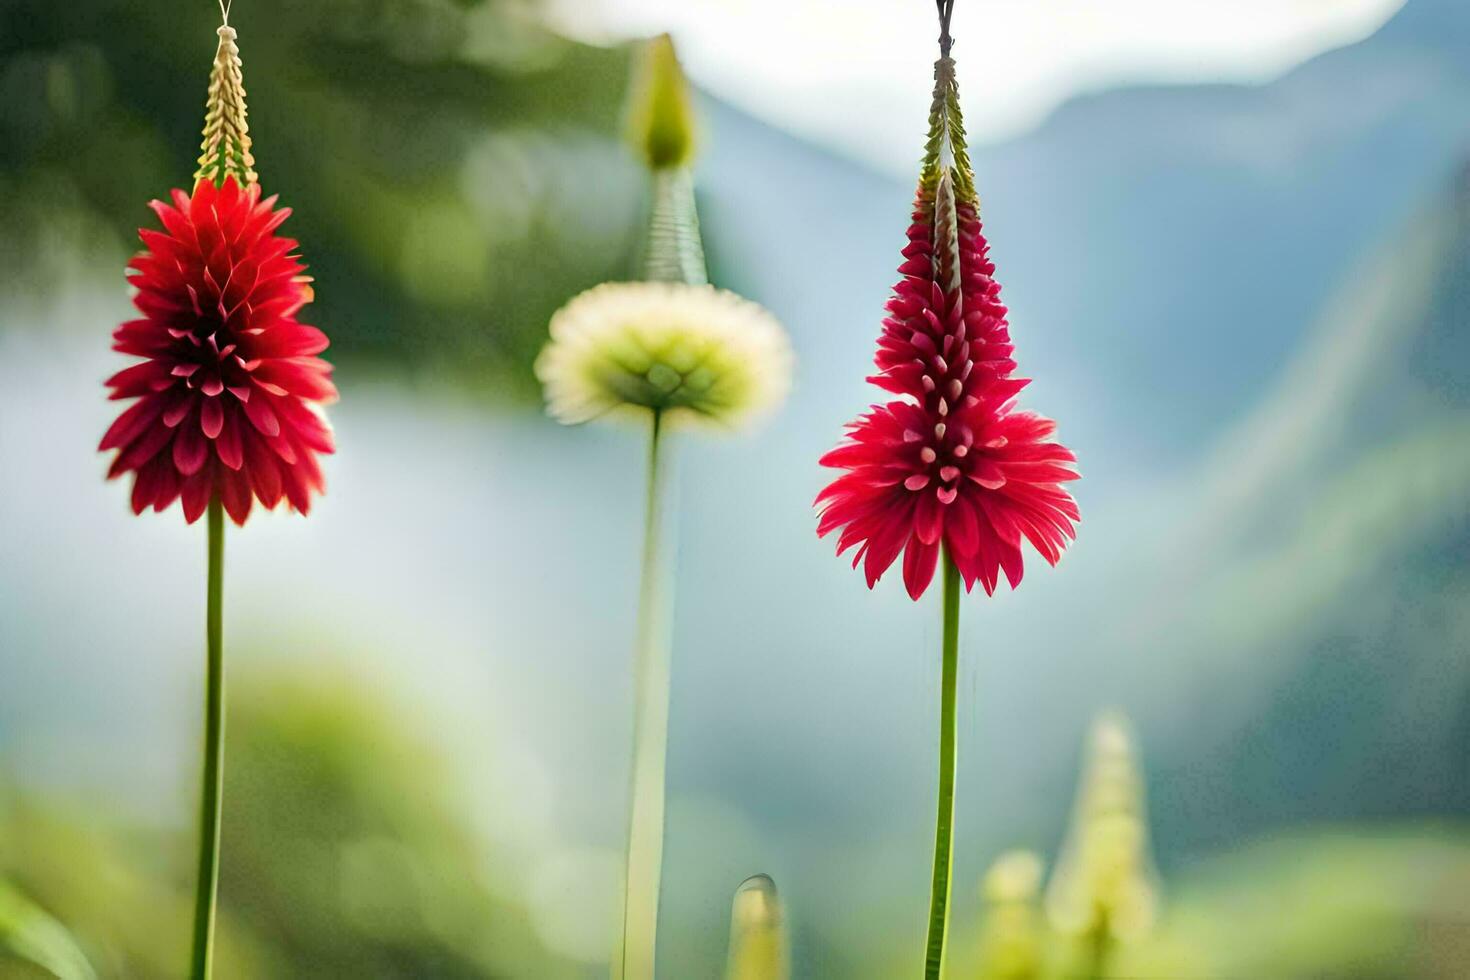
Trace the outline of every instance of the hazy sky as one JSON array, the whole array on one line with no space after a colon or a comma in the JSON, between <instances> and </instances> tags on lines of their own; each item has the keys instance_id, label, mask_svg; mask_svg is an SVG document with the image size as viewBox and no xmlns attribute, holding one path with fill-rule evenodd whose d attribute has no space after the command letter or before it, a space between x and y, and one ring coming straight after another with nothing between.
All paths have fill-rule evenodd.
<instances>
[{"instance_id":1,"label":"hazy sky","mask_svg":"<svg viewBox=\"0 0 1470 980\"><path fill-rule=\"evenodd\" d=\"M676 37L689 73L706 89L778 124L853 152L890 169L910 170L922 131L938 30L932 0L551 0L559 23L572 35L602 41L669 30ZM1366 36L1402 6L1404 0L956 0L952 30L969 128L976 141L1000 139L1032 126L1070 95L1131 81L1265 80L1319 52Z\"/></svg>"}]
</instances>

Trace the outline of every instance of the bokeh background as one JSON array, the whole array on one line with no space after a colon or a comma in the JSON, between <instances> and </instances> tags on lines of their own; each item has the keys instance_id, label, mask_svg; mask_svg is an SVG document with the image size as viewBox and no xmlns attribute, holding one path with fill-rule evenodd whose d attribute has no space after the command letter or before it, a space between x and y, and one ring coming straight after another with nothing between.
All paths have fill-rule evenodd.
<instances>
[{"instance_id":1,"label":"bokeh background","mask_svg":"<svg viewBox=\"0 0 1470 980\"><path fill-rule=\"evenodd\" d=\"M735 886L760 871L782 889L797 977L890 979L911 974L924 929L931 843L940 609L886 580L873 593L813 535L819 456L875 394L862 383L900 249L924 127L935 28L931 3L736 0L239 0L235 6L261 181L287 202L318 288L310 319L330 332L341 392L328 493L310 520L267 514L227 537L229 690L221 976L584 978L606 975L625 816L643 434L610 428L562 429L543 417L530 367L552 311L576 290L633 272L645 195L644 175L619 140L631 38L672 27L702 97L699 196L713 280L765 303L788 325L799 359L795 393L779 417L752 436L679 441L678 571L661 974L679 980L720 975ZM964 605L955 973L972 977L988 914L977 884L998 854L1020 845L1053 863L1066 832L1089 724L1106 707L1125 711L1137 733L1161 903L1156 930L1127 953L1139 977L1454 977L1470 975L1470 10L1461 0L1122 3L958 0L954 33L984 212L1033 406L1056 418L1083 463L1081 538L1056 572L1033 560L1024 589ZM202 680L203 532L172 513L135 520L94 447L112 412L99 382L122 365L107 335L129 312L122 270L149 201L191 174L218 10L200 2L0 0L0 976L66 975L178 977L187 951Z\"/></svg>"}]
</instances>

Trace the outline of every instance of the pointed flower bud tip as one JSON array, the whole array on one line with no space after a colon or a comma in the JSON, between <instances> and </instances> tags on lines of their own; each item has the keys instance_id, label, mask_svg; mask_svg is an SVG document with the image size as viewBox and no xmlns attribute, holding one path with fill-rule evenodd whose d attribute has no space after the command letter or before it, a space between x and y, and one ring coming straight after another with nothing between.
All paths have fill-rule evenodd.
<instances>
[{"instance_id":1,"label":"pointed flower bud tip","mask_svg":"<svg viewBox=\"0 0 1470 980\"><path fill-rule=\"evenodd\" d=\"M219 42L210 74L199 166L194 176L222 186L227 176L234 176L242 187L255 183L257 179L251 148L241 61L234 28L223 25L217 29Z\"/></svg>"},{"instance_id":2,"label":"pointed flower bud tip","mask_svg":"<svg viewBox=\"0 0 1470 980\"><path fill-rule=\"evenodd\" d=\"M732 904L730 936L725 980L788 980L790 974L785 923L780 899L774 882L768 875L758 874L746 879L736 890Z\"/></svg>"},{"instance_id":3,"label":"pointed flower bud tip","mask_svg":"<svg viewBox=\"0 0 1470 980\"><path fill-rule=\"evenodd\" d=\"M651 170L677 169L692 164L695 153L695 128L693 107L689 86L678 60L671 37L665 34L649 40L638 55L630 101L629 137L634 149Z\"/></svg>"}]
</instances>

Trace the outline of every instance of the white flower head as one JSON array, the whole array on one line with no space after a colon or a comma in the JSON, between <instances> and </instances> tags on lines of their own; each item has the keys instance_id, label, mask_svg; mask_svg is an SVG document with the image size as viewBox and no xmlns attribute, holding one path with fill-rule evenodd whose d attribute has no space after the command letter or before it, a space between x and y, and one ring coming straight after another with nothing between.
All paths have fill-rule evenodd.
<instances>
[{"instance_id":1,"label":"white flower head","mask_svg":"<svg viewBox=\"0 0 1470 980\"><path fill-rule=\"evenodd\" d=\"M702 422L725 428L739 428L777 408L790 388L793 355L783 327L767 310L731 292L708 286L666 282L605 283L576 296L553 316L550 326L551 339L536 360L535 371L544 386L548 413L563 424L577 424L606 416L649 410L663 413L670 421Z\"/></svg>"}]
</instances>

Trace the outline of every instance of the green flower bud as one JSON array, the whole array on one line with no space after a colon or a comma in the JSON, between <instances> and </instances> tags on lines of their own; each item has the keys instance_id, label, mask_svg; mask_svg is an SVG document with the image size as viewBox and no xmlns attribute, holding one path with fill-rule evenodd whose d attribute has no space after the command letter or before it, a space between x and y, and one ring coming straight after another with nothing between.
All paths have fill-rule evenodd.
<instances>
[{"instance_id":1,"label":"green flower bud","mask_svg":"<svg viewBox=\"0 0 1470 980\"><path fill-rule=\"evenodd\" d=\"M695 154L695 128L693 107L688 84L677 58L672 40L666 33L648 41L639 54L635 78L631 92L629 120L629 138L635 150L651 170L675 169L691 165Z\"/></svg>"}]
</instances>

